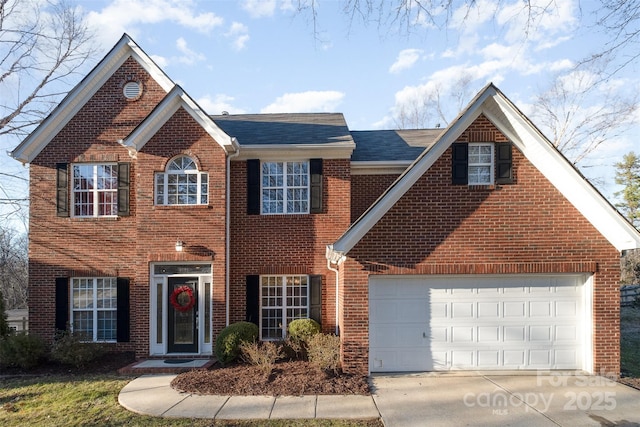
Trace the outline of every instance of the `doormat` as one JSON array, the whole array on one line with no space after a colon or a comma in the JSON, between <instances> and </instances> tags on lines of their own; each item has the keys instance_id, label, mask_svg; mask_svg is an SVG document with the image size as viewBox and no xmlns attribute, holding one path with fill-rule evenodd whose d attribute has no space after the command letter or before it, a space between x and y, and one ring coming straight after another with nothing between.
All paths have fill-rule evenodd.
<instances>
[{"instance_id":1,"label":"doormat","mask_svg":"<svg viewBox=\"0 0 640 427\"><path fill-rule=\"evenodd\" d=\"M190 363L194 361L194 359L168 359L164 360L165 365L166 364L179 364Z\"/></svg>"}]
</instances>

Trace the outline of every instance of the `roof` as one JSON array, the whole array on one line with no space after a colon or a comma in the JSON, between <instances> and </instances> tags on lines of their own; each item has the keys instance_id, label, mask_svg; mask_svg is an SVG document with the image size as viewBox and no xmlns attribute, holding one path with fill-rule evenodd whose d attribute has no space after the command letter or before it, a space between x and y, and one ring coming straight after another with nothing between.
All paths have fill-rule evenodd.
<instances>
[{"instance_id":1,"label":"roof","mask_svg":"<svg viewBox=\"0 0 640 427\"><path fill-rule=\"evenodd\" d=\"M428 147L432 144L443 129L413 129L409 130L384 130L362 131L350 131L356 145L351 160L355 162L386 161L413 161Z\"/></svg>"},{"instance_id":2,"label":"roof","mask_svg":"<svg viewBox=\"0 0 640 427\"><path fill-rule=\"evenodd\" d=\"M124 34L118 42L109 52L92 70L84 79L69 92L61 102L43 122L9 154L14 158L24 163L30 163L64 127L129 57L133 57L158 83L167 93L174 87L174 83L128 35Z\"/></svg>"},{"instance_id":3,"label":"roof","mask_svg":"<svg viewBox=\"0 0 640 427\"><path fill-rule=\"evenodd\" d=\"M229 135L237 138L241 145L269 145L292 144L299 145L337 143L342 142L353 143L346 121L342 113L284 113L280 114L257 114L223 115L210 116L214 122Z\"/></svg>"},{"instance_id":4,"label":"roof","mask_svg":"<svg viewBox=\"0 0 640 427\"><path fill-rule=\"evenodd\" d=\"M326 256L331 262L338 263L345 259L346 255L435 162L479 115L484 114L564 196L618 251L640 248L640 233L599 193L535 126L497 87L490 83L477 94L467 107L405 171L333 244L327 246Z\"/></svg>"}]
</instances>

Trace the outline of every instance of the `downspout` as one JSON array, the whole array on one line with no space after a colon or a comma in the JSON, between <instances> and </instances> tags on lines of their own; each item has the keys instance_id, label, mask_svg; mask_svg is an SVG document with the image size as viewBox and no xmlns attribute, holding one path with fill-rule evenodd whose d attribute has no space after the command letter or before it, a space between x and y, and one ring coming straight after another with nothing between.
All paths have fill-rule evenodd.
<instances>
[{"instance_id":1,"label":"downspout","mask_svg":"<svg viewBox=\"0 0 640 427\"><path fill-rule=\"evenodd\" d=\"M327 259L327 268L331 271L335 272L335 333L337 337L340 331L339 330L339 270L331 266L331 260ZM336 265L340 265L337 262Z\"/></svg>"},{"instance_id":2,"label":"downspout","mask_svg":"<svg viewBox=\"0 0 640 427\"><path fill-rule=\"evenodd\" d=\"M236 138L232 136L231 141L236 151L234 153L227 156L226 187L226 215L225 226L226 230L225 255L225 299L226 304L225 309L226 313L225 318L225 326L229 326L229 322L230 316L229 312L230 308L230 216L231 218L230 209L230 189L231 159L238 156L240 153L239 145Z\"/></svg>"}]
</instances>

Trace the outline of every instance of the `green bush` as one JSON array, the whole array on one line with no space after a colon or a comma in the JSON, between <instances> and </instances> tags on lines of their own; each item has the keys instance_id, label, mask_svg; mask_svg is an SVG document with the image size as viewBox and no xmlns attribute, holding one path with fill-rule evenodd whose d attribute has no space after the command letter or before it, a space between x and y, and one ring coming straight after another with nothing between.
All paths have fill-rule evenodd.
<instances>
[{"instance_id":1,"label":"green bush","mask_svg":"<svg viewBox=\"0 0 640 427\"><path fill-rule=\"evenodd\" d=\"M321 327L319 323L314 320L309 318L303 319L297 319L288 324L288 335L292 340L307 343L310 338L315 335L321 332Z\"/></svg>"},{"instance_id":2,"label":"green bush","mask_svg":"<svg viewBox=\"0 0 640 427\"><path fill-rule=\"evenodd\" d=\"M30 335L24 332L9 335L0 339L0 365L7 366L16 366L25 369L32 368L36 366L43 360L47 350L44 341L39 337L35 335Z\"/></svg>"},{"instance_id":3,"label":"green bush","mask_svg":"<svg viewBox=\"0 0 640 427\"><path fill-rule=\"evenodd\" d=\"M249 322L238 322L228 326L221 331L216 340L215 347L216 356L219 362L223 364L229 363L236 359L240 354L240 345L244 342L254 342L258 339L259 331L258 326Z\"/></svg>"},{"instance_id":4,"label":"green bush","mask_svg":"<svg viewBox=\"0 0 640 427\"><path fill-rule=\"evenodd\" d=\"M94 342L83 342L79 336L67 331L58 334L55 339L51 349L51 359L58 362L80 368L85 366L102 356L105 352L103 344Z\"/></svg>"},{"instance_id":5,"label":"green bush","mask_svg":"<svg viewBox=\"0 0 640 427\"><path fill-rule=\"evenodd\" d=\"M341 367L340 358L340 337L328 334L316 334L311 338L307 344L309 362L321 370L335 374L339 373Z\"/></svg>"}]
</instances>

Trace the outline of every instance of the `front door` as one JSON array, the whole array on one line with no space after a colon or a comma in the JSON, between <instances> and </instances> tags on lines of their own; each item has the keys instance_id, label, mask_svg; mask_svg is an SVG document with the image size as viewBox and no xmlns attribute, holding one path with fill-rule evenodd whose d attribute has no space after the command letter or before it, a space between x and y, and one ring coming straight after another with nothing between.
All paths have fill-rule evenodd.
<instances>
[{"instance_id":1,"label":"front door","mask_svg":"<svg viewBox=\"0 0 640 427\"><path fill-rule=\"evenodd\" d=\"M169 277L168 282L169 308L168 313L168 345L167 349L169 353L198 353L197 311L198 303L197 297L198 279L191 277Z\"/></svg>"}]
</instances>

